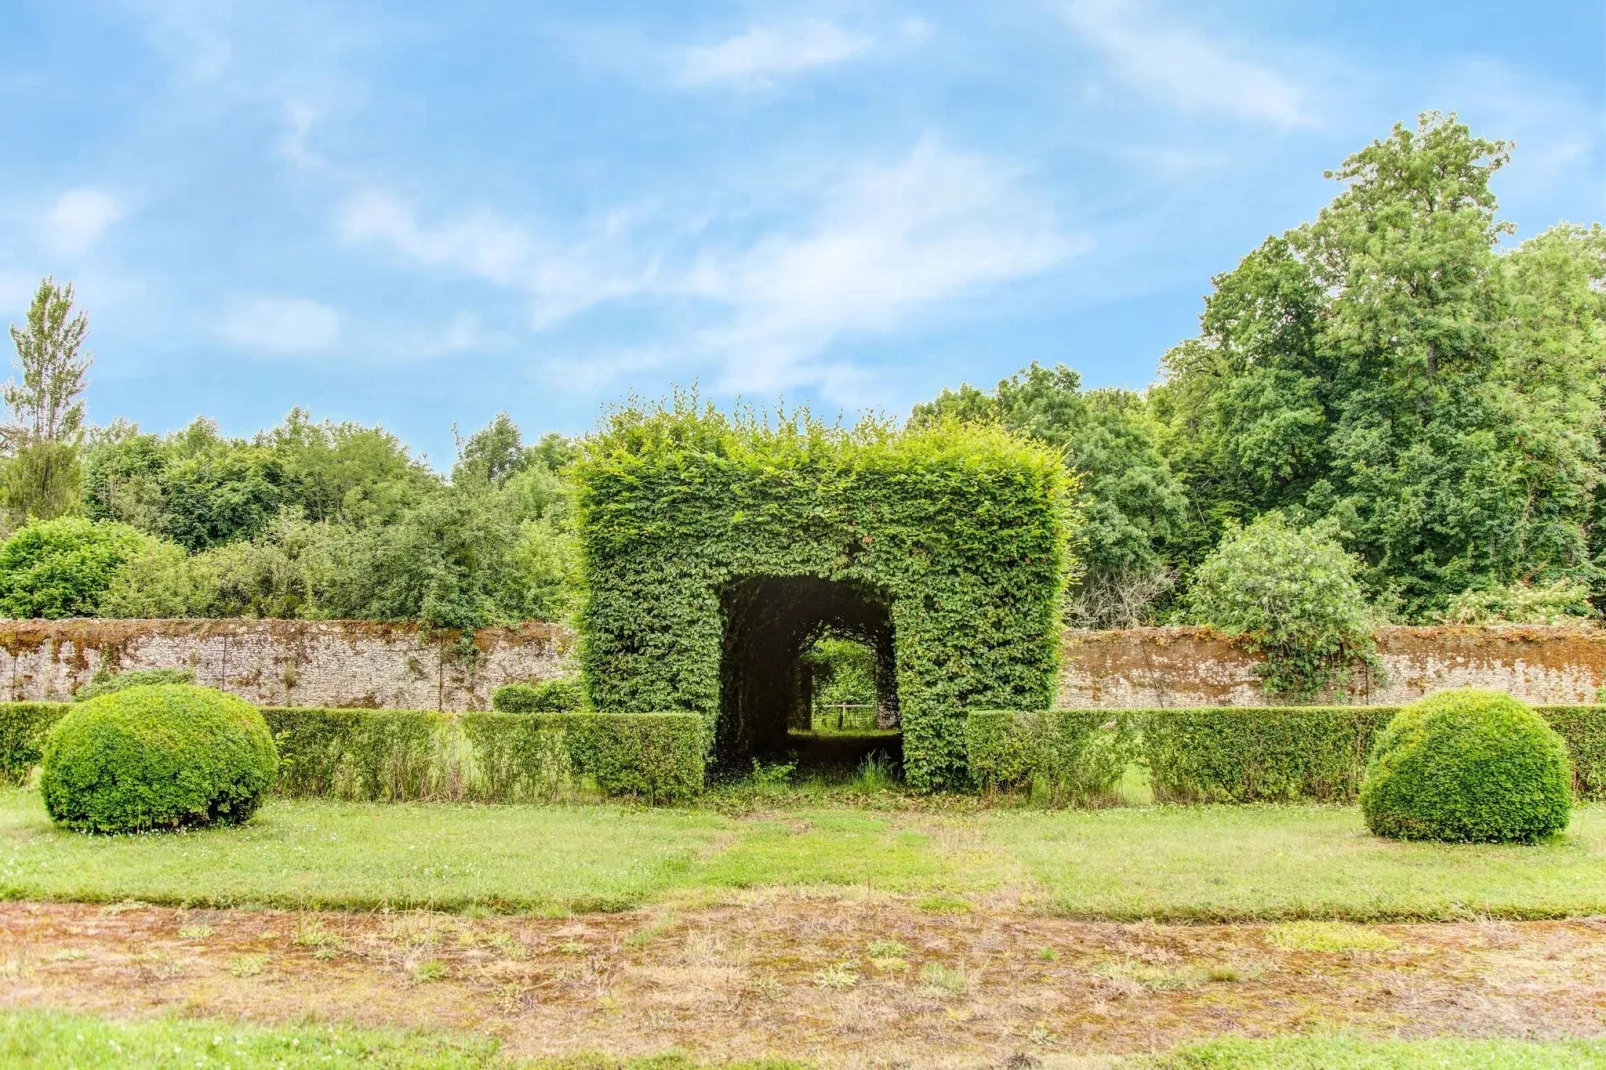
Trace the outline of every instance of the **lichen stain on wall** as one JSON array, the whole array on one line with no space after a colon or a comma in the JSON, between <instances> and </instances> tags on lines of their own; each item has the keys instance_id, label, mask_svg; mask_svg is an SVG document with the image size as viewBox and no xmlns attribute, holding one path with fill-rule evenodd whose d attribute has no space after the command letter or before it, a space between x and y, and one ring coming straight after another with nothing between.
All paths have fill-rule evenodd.
<instances>
[{"instance_id":1,"label":"lichen stain on wall","mask_svg":"<svg viewBox=\"0 0 1606 1070\"><path fill-rule=\"evenodd\" d=\"M208 620L0 621L0 682L13 700L66 699L104 665L116 670L192 666L199 682L236 693L257 704L462 710L486 709L493 690L505 682L545 680L574 670L575 636L560 626L534 622L512 628L487 628L474 633L475 656L458 655L458 633L425 630L408 624L352 621ZM1387 681L1358 677L1345 694L1325 696L1331 701L1391 706L1446 687L1491 687L1537 703L1592 703L1606 678L1606 630L1559 627L1495 627L1380 628L1376 638ZM1206 628L1174 627L1065 633L1057 704L1062 707L1174 707L1271 704L1255 673L1257 659L1229 638Z\"/></svg>"},{"instance_id":2,"label":"lichen stain on wall","mask_svg":"<svg viewBox=\"0 0 1606 1070\"><path fill-rule=\"evenodd\" d=\"M514 628L489 628L474 633L474 655L459 654L459 635L400 624L357 621L206 620L67 620L59 621L0 621L0 647L11 657L0 661L8 697L17 700L66 699L103 666L115 670L191 666L200 683L226 690L259 704L464 710L488 708L491 691L505 682L546 680L572 670L572 635L560 627L534 622Z\"/></svg>"},{"instance_id":3,"label":"lichen stain on wall","mask_svg":"<svg viewBox=\"0 0 1606 1070\"><path fill-rule=\"evenodd\" d=\"M1446 687L1476 687L1507 691L1530 702L1565 704L1595 702L1597 688L1606 683L1606 631L1591 628L1522 626L1446 627L1384 627L1375 634L1385 679L1360 673L1343 692L1323 696L1324 701L1378 705L1396 705ZM1278 700L1265 694L1255 671L1259 659L1229 638L1205 627L1175 627L1104 631L1066 631L1057 703L1060 707L1184 707L1222 705L1271 705Z\"/></svg>"}]
</instances>

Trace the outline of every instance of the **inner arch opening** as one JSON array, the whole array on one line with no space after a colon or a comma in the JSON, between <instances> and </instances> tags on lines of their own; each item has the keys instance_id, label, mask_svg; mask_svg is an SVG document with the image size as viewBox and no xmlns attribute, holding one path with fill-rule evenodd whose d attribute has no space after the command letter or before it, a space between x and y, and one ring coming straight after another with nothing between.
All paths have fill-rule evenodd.
<instances>
[{"instance_id":1,"label":"inner arch opening","mask_svg":"<svg viewBox=\"0 0 1606 1070\"><path fill-rule=\"evenodd\" d=\"M824 638L861 643L869 652L874 685L876 726L886 730L900 727L895 667L895 639L888 597L859 584L811 577L756 576L733 583L721 592L723 623L720 712L716 732L716 761L729 772L747 771L754 759L778 759L810 740L816 714L814 686L819 665L817 644ZM863 757L844 753L854 746L844 736L834 747L837 759Z\"/></svg>"}]
</instances>

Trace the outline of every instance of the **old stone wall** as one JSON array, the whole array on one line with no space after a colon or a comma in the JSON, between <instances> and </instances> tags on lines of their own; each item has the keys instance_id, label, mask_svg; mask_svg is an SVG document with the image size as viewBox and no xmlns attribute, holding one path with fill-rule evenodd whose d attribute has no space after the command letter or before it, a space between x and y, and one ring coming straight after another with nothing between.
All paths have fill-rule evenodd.
<instances>
[{"instance_id":1,"label":"old stone wall","mask_svg":"<svg viewBox=\"0 0 1606 1070\"><path fill-rule=\"evenodd\" d=\"M0 621L0 683L11 700L64 700L104 664L114 670L192 667L198 682L235 693L258 705L279 705L464 710L489 708L490 693L505 682L547 680L571 669L572 634L540 622L507 629L483 629L474 635L478 655L465 657L456 650L456 635L428 632L414 626L352 621L170 620L66 620L62 621Z\"/></svg>"},{"instance_id":2,"label":"old stone wall","mask_svg":"<svg viewBox=\"0 0 1606 1070\"><path fill-rule=\"evenodd\" d=\"M574 636L562 627L537 623L475 633L476 656L463 657L454 637L407 625L352 621L158 620L69 620L65 621L0 621L0 686L12 700L66 699L104 664L119 670L191 666L199 682L233 692L257 704L461 710L488 708L491 691L506 682L545 680L574 670ZM1376 636L1386 679L1365 675L1332 701L1379 705L1400 704L1439 688L1472 686L1504 690L1534 703L1591 703L1606 680L1606 630L1507 626L1482 628L1383 628ZM1255 673L1256 658L1207 628L1149 628L1106 632L1067 631L1057 703L1063 707L1176 707L1269 704Z\"/></svg>"},{"instance_id":3,"label":"old stone wall","mask_svg":"<svg viewBox=\"0 0 1606 1070\"><path fill-rule=\"evenodd\" d=\"M1595 702L1597 688L1606 683L1606 631L1573 627L1494 626L1490 627L1386 627L1376 633L1383 678L1361 673L1346 692L1326 697L1333 702L1379 705L1398 705L1444 687L1475 687L1503 690L1532 703L1569 704ZM1063 708L1188 707L1223 705L1248 706L1272 704L1254 671L1259 659L1207 628L1178 627L1066 633L1057 703Z\"/></svg>"}]
</instances>

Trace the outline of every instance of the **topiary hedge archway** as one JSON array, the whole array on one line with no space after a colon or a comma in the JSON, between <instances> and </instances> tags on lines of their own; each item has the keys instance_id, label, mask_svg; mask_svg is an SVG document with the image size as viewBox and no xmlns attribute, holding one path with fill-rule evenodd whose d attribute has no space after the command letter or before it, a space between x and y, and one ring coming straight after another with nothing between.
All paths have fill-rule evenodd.
<instances>
[{"instance_id":1,"label":"topiary hedge archway","mask_svg":"<svg viewBox=\"0 0 1606 1070\"><path fill-rule=\"evenodd\" d=\"M704 715L716 761L737 764L775 732L779 686L802 642L823 629L849 632L890 646L908 781L925 790L963 787L966 781L964 716L968 708L1047 709L1055 687L1072 489L1059 456L999 428L945 422L909 431L871 420L852 428L823 424L803 412L763 418L747 410L730 416L688 395L667 402L614 409L576 464L580 535L587 596L580 617L583 673L594 709L619 712L694 711Z\"/></svg>"}]
</instances>

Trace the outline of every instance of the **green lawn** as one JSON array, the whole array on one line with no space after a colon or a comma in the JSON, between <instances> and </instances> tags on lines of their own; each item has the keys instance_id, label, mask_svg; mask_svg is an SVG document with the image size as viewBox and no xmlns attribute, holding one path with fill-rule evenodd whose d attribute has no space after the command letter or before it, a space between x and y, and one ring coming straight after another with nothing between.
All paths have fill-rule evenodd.
<instances>
[{"instance_id":1,"label":"green lawn","mask_svg":"<svg viewBox=\"0 0 1606 1070\"><path fill-rule=\"evenodd\" d=\"M298 1068L384 1070L691 1070L717 1065L723 1070L799 1070L803 1064L787 1061L706 1064L675 1055L638 1059L588 1057L530 1062L499 1059L494 1041L429 1033L405 1033L326 1026L306 1026L274 1029L217 1020L167 1018L119 1020L73 1014L30 1011L0 1013L0 1067L71 1067L75 1070L122 1070L127 1067L217 1070L294 1070Z\"/></svg>"},{"instance_id":2,"label":"green lawn","mask_svg":"<svg viewBox=\"0 0 1606 1070\"><path fill-rule=\"evenodd\" d=\"M0 1013L0 1067L72 1066L78 1070L120 1070L125 1067L269 1070L306 1068L404 1070L707 1070L804 1070L809 1064L787 1060L710 1064L673 1054L631 1060L592 1056L528 1062L500 1059L492 1041L427 1033L413 1034L323 1026L269 1028L215 1020L167 1018L122 1020L36 1010ZM1606 1041L1531 1042L1442 1038L1406 1041L1317 1036L1254 1040L1227 1038L1189 1046L1161 1056L1133 1056L1100 1065L1178 1070L1316 1070L1339 1066L1364 1070L1428 1070L1434 1068L1477 1070L1543 1070L1606 1067Z\"/></svg>"},{"instance_id":3,"label":"green lawn","mask_svg":"<svg viewBox=\"0 0 1606 1070\"><path fill-rule=\"evenodd\" d=\"M1370 1041L1352 1037L1286 1037L1269 1040L1222 1039L1188 1047L1148 1065L1175 1070L1327 1070L1340 1067L1350 1070L1530 1070L1583 1070L1606 1067L1606 1041L1586 1040L1538 1043L1509 1040L1473 1040L1457 1038Z\"/></svg>"},{"instance_id":4,"label":"green lawn","mask_svg":"<svg viewBox=\"0 0 1606 1070\"><path fill-rule=\"evenodd\" d=\"M1534 918L1592 914L1606 910L1606 806L1579 807L1566 835L1539 845L1442 845L1385 840L1368 834L1357 807L1251 805L1239 806L1120 808L1099 811L1015 812L984 817L991 838L1021 860L1045 888L1046 908L1072 917L1159 917L1182 920L1241 920L1292 917L1346 918L1356 920L1447 919L1479 914Z\"/></svg>"},{"instance_id":5,"label":"green lawn","mask_svg":"<svg viewBox=\"0 0 1606 1070\"><path fill-rule=\"evenodd\" d=\"M345 908L503 909L546 913L623 908L682 895L716 895L740 887L837 885L925 897L1020 893L1042 910L1078 917L1189 919L1353 918L1555 917L1606 912L1606 806L1580 807L1567 834L1540 846L1453 846L1393 843L1366 834L1357 809L1308 806L1132 807L1093 811L998 810L961 813L801 810L743 818L698 808L656 810L605 805L537 807L272 801L246 827L126 837L91 837L50 826L34 790L0 790L0 895L8 898Z\"/></svg>"}]
</instances>

